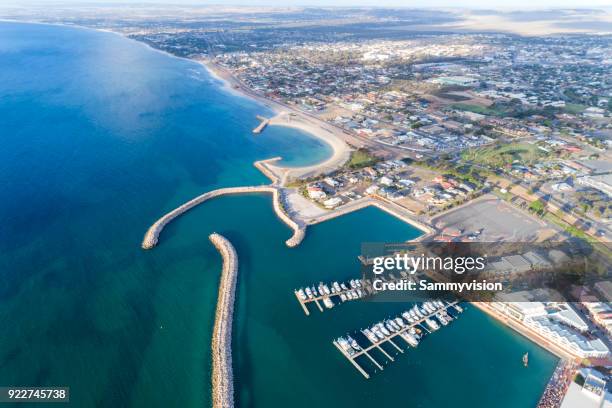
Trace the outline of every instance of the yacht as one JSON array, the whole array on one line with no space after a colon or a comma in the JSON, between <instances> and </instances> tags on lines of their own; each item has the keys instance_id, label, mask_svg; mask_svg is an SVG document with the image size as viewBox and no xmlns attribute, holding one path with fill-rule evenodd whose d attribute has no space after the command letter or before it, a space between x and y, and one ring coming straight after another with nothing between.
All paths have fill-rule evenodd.
<instances>
[{"instance_id":1,"label":"yacht","mask_svg":"<svg viewBox=\"0 0 612 408\"><path fill-rule=\"evenodd\" d=\"M404 338L410 346L415 347L417 347L419 343L419 342L415 336L409 333L405 332L401 333L402 338Z\"/></svg>"},{"instance_id":2,"label":"yacht","mask_svg":"<svg viewBox=\"0 0 612 408\"><path fill-rule=\"evenodd\" d=\"M398 329L396 328L394 323L391 321L387 321L384 323L388 330L392 333L398 332L397 331Z\"/></svg>"},{"instance_id":3,"label":"yacht","mask_svg":"<svg viewBox=\"0 0 612 408\"><path fill-rule=\"evenodd\" d=\"M448 322L445 317L441 314L437 314L436 316L439 322L444 326L448 325Z\"/></svg>"},{"instance_id":4,"label":"yacht","mask_svg":"<svg viewBox=\"0 0 612 408\"><path fill-rule=\"evenodd\" d=\"M362 284L360 280L355 280L356 287L358 288L362 288Z\"/></svg>"},{"instance_id":5,"label":"yacht","mask_svg":"<svg viewBox=\"0 0 612 408\"><path fill-rule=\"evenodd\" d=\"M404 311L402 314L402 316L408 323L412 323L412 318L409 312L408 311Z\"/></svg>"},{"instance_id":6,"label":"yacht","mask_svg":"<svg viewBox=\"0 0 612 408\"><path fill-rule=\"evenodd\" d=\"M357 287L355 281L356 280L350 280L349 283L351 288L353 288L353 289Z\"/></svg>"},{"instance_id":7,"label":"yacht","mask_svg":"<svg viewBox=\"0 0 612 408\"><path fill-rule=\"evenodd\" d=\"M352 348L356 351L360 351L361 349L361 348L357 342L351 336L347 336L347 338Z\"/></svg>"},{"instance_id":8,"label":"yacht","mask_svg":"<svg viewBox=\"0 0 612 408\"><path fill-rule=\"evenodd\" d=\"M341 292L342 289L338 282L333 282L333 287L336 291L337 292Z\"/></svg>"},{"instance_id":9,"label":"yacht","mask_svg":"<svg viewBox=\"0 0 612 408\"><path fill-rule=\"evenodd\" d=\"M341 288L346 291L348 290L348 287L347 286L344 282L340 284Z\"/></svg>"},{"instance_id":10,"label":"yacht","mask_svg":"<svg viewBox=\"0 0 612 408\"><path fill-rule=\"evenodd\" d=\"M329 309L333 308L334 306L334 304L332 300L328 297L324 297L323 300L324 305Z\"/></svg>"},{"instance_id":11,"label":"yacht","mask_svg":"<svg viewBox=\"0 0 612 408\"><path fill-rule=\"evenodd\" d=\"M337 342L349 355L353 355L355 352L347 340L342 337L341 337L337 339Z\"/></svg>"},{"instance_id":12,"label":"yacht","mask_svg":"<svg viewBox=\"0 0 612 408\"><path fill-rule=\"evenodd\" d=\"M344 302L348 299L347 298L345 294L343 293L341 293L340 296L341 301Z\"/></svg>"},{"instance_id":13,"label":"yacht","mask_svg":"<svg viewBox=\"0 0 612 408\"><path fill-rule=\"evenodd\" d=\"M331 293L329 287L325 284L323 284L322 287L324 291L325 294L328 295Z\"/></svg>"},{"instance_id":14,"label":"yacht","mask_svg":"<svg viewBox=\"0 0 612 408\"><path fill-rule=\"evenodd\" d=\"M377 337L373 332L368 329L363 329L362 332L372 343L376 343L378 342L378 338Z\"/></svg>"},{"instance_id":15,"label":"yacht","mask_svg":"<svg viewBox=\"0 0 612 408\"><path fill-rule=\"evenodd\" d=\"M373 325L372 330L375 334L380 340L384 340L385 338L384 334L380 331L379 327Z\"/></svg>"},{"instance_id":16,"label":"yacht","mask_svg":"<svg viewBox=\"0 0 612 408\"><path fill-rule=\"evenodd\" d=\"M314 286L311 288L313 295L313 296L318 297L319 295L317 291Z\"/></svg>"},{"instance_id":17,"label":"yacht","mask_svg":"<svg viewBox=\"0 0 612 408\"><path fill-rule=\"evenodd\" d=\"M429 318L428 317L425 321L426 325L433 331L439 329L439 325L436 322Z\"/></svg>"},{"instance_id":18,"label":"yacht","mask_svg":"<svg viewBox=\"0 0 612 408\"><path fill-rule=\"evenodd\" d=\"M454 308L460 313L464 312L463 311L463 309L459 304L455 304L457 305L454 305Z\"/></svg>"},{"instance_id":19,"label":"yacht","mask_svg":"<svg viewBox=\"0 0 612 408\"><path fill-rule=\"evenodd\" d=\"M386 329L382 323L378 323L377 326L382 333L386 336L389 336L390 334L389 330L387 328Z\"/></svg>"},{"instance_id":20,"label":"yacht","mask_svg":"<svg viewBox=\"0 0 612 408\"><path fill-rule=\"evenodd\" d=\"M394 319L396 323L399 327L404 328L406 325L404 321L401 317L398 317Z\"/></svg>"},{"instance_id":21,"label":"yacht","mask_svg":"<svg viewBox=\"0 0 612 408\"><path fill-rule=\"evenodd\" d=\"M298 296L301 300L306 300L307 297L303 289L301 287L300 289L296 291L296 292Z\"/></svg>"},{"instance_id":22,"label":"yacht","mask_svg":"<svg viewBox=\"0 0 612 408\"><path fill-rule=\"evenodd\" d=\"M313 294L310 288L306 287L305 290L305 292L308 298L311 299L313 298Z\"/></svg>"}]
</instances>

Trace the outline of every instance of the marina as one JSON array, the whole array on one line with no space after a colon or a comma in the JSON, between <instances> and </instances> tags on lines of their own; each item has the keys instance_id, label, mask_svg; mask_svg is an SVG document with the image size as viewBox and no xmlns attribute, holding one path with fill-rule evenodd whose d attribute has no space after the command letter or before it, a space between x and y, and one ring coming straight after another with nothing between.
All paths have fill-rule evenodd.
<instances>
[{"instance_id":1,"label":"marina","mask_svg":"<svg viewBox=\"0 0 612 408\"><path fill-rule=\"evenodd\" d=\"M364 355L379 370L383 370L382 364L374 358L372 351L377 350L388 360L381 363L385 364L395 361L389 350L393 350L398 354L403 354L407 349L403 349L400 345L416 348L423 337L454 321L463 310L458 301L448 302L440 300L430 300L405 311L399 316L381 321L367 328L334 340L333 343L336 347L366 379L370 379L370 373L356 360ZM361 344L354 337L362 340ZM387 350L382 346L387 344ZM449 313L452 309L453 314Z\"/></svg>"},{"instance_id":2,"label":"marina","mask_svg":"<svg viewBox=\"0 0 612 408\"><path fill-rule=\"evenodd\" d=\"M349 301L363 298L370 295L374 292L370 285L363 281L358 279L352 279L345 283L334 282L328 285L321 282L316 286L314 285L308 287L295 290L294 293L304 312L308 317L310 313L307 305L314 302L318 309L322 312L326 310L321 306L321 302L328 310L332 308L337 304Z\"/></svg>"}]
</instances>

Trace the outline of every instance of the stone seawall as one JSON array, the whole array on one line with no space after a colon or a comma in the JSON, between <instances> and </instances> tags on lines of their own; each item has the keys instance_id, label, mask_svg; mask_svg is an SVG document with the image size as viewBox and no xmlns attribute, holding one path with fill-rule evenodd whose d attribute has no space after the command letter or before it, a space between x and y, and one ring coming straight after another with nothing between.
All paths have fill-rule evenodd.
<instances>
[{"instance_id":1,"label":"stone seawall","mask_svg":"<svg viewBox=\"0 0 612 408\"><path fill-rule=\"evenodd\" d=\"M220 253L223 260L222 272L219 285L217 305L212 340L212 396L213 408L234 408L233 370L232 365L232 327L236 285L238 269L238 260L236 252L231 243L221 235L214 233L209 236L210 240Z\"/></svg>"},{"instance_id":2,"label":"stone seawall","mask_svg":"<svg viewBox=\"0 0 612 408\"><path fill-rule=\"evenodd\" d=\"M233 187L217 189L203 194L193 199L171 211L166 214L159 219L149 228L144 237L141 245L143 249L150 249L157 245L160 235L164 227L173 220L196 206L210 199L224 195L252 193L271 193L273 196L273 207L278 217L293 230L293 236L285 242L290 247L295 247L302 241L305 235L305 226L291 219L284 210L281 201L281 194L278 187L270 186L247 186L245 187Z\"/></svg>"}]
</instances>

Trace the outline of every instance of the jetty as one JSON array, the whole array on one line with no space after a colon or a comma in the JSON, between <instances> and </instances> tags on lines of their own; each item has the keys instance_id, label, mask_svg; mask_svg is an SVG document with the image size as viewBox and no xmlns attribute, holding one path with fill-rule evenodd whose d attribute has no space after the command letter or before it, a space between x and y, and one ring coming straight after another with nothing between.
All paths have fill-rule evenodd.
<instances>
[{"instance_id":1,"label":"jetty","mask_svg":"<svg viewBox=\"0 0 612 408\"><path fill-rule=\"evenodd\" d=\"M281 201L281 192L279 187L271 186L250 186L221 188L203 194L172 210L157 220L147 231L144 237L141 245L143 249L151 249L157 245L159 237L165 226L173 220L186 212L202 203L219 196L253 193L268 193L273 195L273 208L278 217L293 230L293 235L286 241L286 245L290 247L295 247L302 241L305 235L305 225L290 218L284 209L284 205Z\"/></svg>"},{"instance_id":2,"label":"jetty","mask_svg":"<svg viewBox=\"0 0 612 408\"><path fill-rule=\"evenodd\" d=\"M270 119L264 117L259 115L256 115L257 119L260 120L260 124L251 131L255 134L258 134L262 132L270 122Z\"/></svg>"},{"instance_id":3,"label":"jetty","mask_svg":"<svg viewBox=\"0 0 612 408\"><path fill-rule=\"evenodd\" d=\"M382 371L383 365L396 360L391 354L403 354L407 350L399 346L406 346L416 347L420 338L433 332L432 328L424 324L429 319L435 318L437 322L445 326L457 318L463 309L458 305L459 301L448 302L438 301L441 305L426 311L420 308L421 314L412 318L412 323L405 318L397 316L377 324L385 324L389 322L397 322L399 318L403 322L402 326L395 324L394 330L387 324L383 332L377 329L370 331L370 329L362 330L339 338L333 341L334 345L365 378L369 379L370 375L358 359L365 357L373 366ZM378 361L374 355L374 351L385 357L385 361ZM448 314L448 310L455 310L455 315ZM417 338L410 332L421 333ZM378 337L372 332L378 331ZM443 312L448 317L442 317ZM377 328L376 324L371 328ZM370 338L366 333L374 337ZM406 312L401 315L405 316Z\"/></svg>"},{"instance_id":4,"label":"jetty","mask_svg":"<svg viewBox=\"0 0 612 408\"><path fill-rule=\"evenodd\" d=\"M232 365L232 326L236 284L238 271L238 260L236 252L232 244L224 236L214 233L209 236L210 240L220 253L223 260L222 272L219 285L217 305L212 340L212 404L214 408L234 408L233 370Z\"/></svg>"},{"instance_id":5,"label":"jetty","mask_svg":"<svg viewBox=\"0 0 612 408\"><path fill-rule=\"evenodd\" d=\"M310 313L307 305L314 302L321 313L325 310L321 305L322 302L326 309L332 309L337 304L333 301L343 303L349 301L360 299L370 295L375 292L368 283L357 279L353 279L348 282L341 282L343 283L334 282L328 285L321 282L318 286L313 285L306 288L301 288L294 291L294 293L305 314L309 317Z\"/></svg>"}]
</instances>

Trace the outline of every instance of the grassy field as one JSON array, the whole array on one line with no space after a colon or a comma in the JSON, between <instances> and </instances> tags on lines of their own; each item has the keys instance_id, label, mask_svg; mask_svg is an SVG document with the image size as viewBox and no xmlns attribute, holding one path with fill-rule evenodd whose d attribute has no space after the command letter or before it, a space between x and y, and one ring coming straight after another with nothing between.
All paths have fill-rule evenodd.
<instances>
[{"instance_id":1,"label":"grassy field","mask_svg":"<svg viewBox=\"0 0 612 408\"><path fill-rule=\"evenodd\" d=\"M369 154L369 152L363 149L359 149L351 153L351 157L347 165L350 169L357 169L367 167L375 164L378 160L377 158Z\"/></svg>"},{"instance_id":2,"label":"grassy field","mask_svg":"<svg viewBox=\"0 0 612 408\"><path fill-rule=\"evenodd\" d=\"M450 106L451 108L485 115L498 116L503 115L504 111L497 109L488 107L484 107L479 105L462 103L455 103Z\"/></svg>"},{"instance_id":3,"label":"grassy field","mask_svg":"<svg viewBox=\"0 0 612 408\"><path fill-rule=\"evenodd\" d=\"M523 164L527 164L534 163L546 156L545 152L541 150L535 145L524 143L513 143L511 144L491 146L466 150L462 155L462 159L481 165L493 167L502 167L517 161Z\"/></svg>"}]
</instances>

